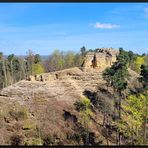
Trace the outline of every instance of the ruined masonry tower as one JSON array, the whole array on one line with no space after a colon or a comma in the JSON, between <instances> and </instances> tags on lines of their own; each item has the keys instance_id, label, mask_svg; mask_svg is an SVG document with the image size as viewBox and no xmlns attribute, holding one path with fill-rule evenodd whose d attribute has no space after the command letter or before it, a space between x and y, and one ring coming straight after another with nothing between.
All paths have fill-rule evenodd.
<instances>
[{"instance_id":1,"label":"ruined masonry tower","mask_svg":"<svg viewBox=\"0 0 148 148\"><path fill-rule=\"evenodd\" d=\"M83 71L89 72L92 71L98 71L102 72L105 68L109 67L116 61L116 57L119 53L119 51L111 48L103 48L99 49L95 49L97 50L92 52L93 51L91 51L86 54L84 62L82 66L83 67Z\"/></svg>"}]
</instances>

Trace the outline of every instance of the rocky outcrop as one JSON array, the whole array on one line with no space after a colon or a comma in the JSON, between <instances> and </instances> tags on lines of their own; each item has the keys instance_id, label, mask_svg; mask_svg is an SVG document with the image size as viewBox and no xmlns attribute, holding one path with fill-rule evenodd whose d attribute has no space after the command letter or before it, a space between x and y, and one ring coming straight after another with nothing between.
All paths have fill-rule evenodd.
<instances>
[{"instance_id":1,"label":"rocky outcrop","mask_svg":"<svg viewBox=\"0 0 148 148\"><path fill-rule=\"evenodd\" d=\"M105 68L110 67L116 60L116 56L118 55L119 51L111 48L101 48L103 49L98 49L94 52L88 52L85 57L85 59L83 65L83 70L86 71L98 71L102 72Z\"/></svg>"},{"instance_id":2,"label":"rocky outcrop","mask_svg":"<svg viewBox=\"0 0 148 148\"><path fill-rule=\"evenodd\" d=\"M23 80L17 83L7 87L0 91L0 138L0 144L5 145L11 144L17 141L12 141L12 139L19 139L21 144L26 144L30 145L43 143L46 144L65 145L82 145L84 139L80 133L84 129L79 125L80 118L80 114L75 108L74 103L82 97L87 96L91 99L94 92L98 92L99 98L106 98L109 102L113 100L109 95L105 95L101 92L104 90L108 91L104 81L102 78L102 73L98 71L94 72L85 72L76 67L68 69L51 73L41 74L36 76L36 80L34 81ZM102 134L103 126L103 114L98 111L93 109L93 112L91 118L91 123L89 127L89 134L92 136L93 142L101 144L106 144L106 140L104 135ZM109 140L109 144L115 144L115 139L114 134ZM129 79L129 85L131 81L135 81L135 79ZM131 76L133 71L130 71ZM137 76L136 74L133 75Z\"/></svg>"},{"instance_id":3,"label":"rocky outcrop","mask_svg":"<svg viewBox=\"0 0 148 148\"><path fill-rule=\"evenodd\" d=\"M48 136L55 136L55 144L70 144L74 145L79 144L76 140L67 140L68 135L79 135L81 127L80 128L78 123L79 119L79 113L75 109L74 102L84 96L85 89L86 90L96 91L99 84L104 83L100 72L93 73L89 72L84 72L78 68L73 68L46 74L42 74L37 76L35 81L23 80L4 89L0 91L0 110L1 108L0 116L1 120L0 127L0 135L2 140L0 144L12 144L11 137L15 136L20 137L24 137L21 139L24 143L28 143L32 144L35 139L33 138L38 137L39 131L40 132L42 139L47 139ZM98 137L99 137L98 141L100 141L100 138L105 139L99 132L94 122L89 129ZM101 124L101 120L102 116L99 112L96 118L97 122ZM65 113L69 113L72 117L68 118L69 119L65 118ZM45 80L41 82L41 76ZM73 123L73 118L77 120ZM16 125L17 124L16 128L12 128Z\"/></svg>"},{"instance_id":4,"label":"rocky outcrop","mask_svg":"<svg viewBox=\"0 0 148 148\"><path fill-rule=\"evenodd\" d=\"M87 89L95 91L97 88L97 86L105 82L102 80L102 76L100 72L92 72L94 73L88 72L83 72L78 68L74 67L76 68L72 68L55 72L50 73L46 73L38 75L29 81L27 80L23 80L8 87L0 91L0 95L3 96L8 96L18 100L19 101L20 99L20 103L23 103L26 99L31 100L30 97L38 97L44 95L44 98L46 98L46 100L52 99L54 98L60 100L69 100L71 101L76 99L76 95L79 99L79 97L84 94L82 93Z\"/></svg>"},{"instance_id":5,"label":"rocky outcrop","mask_svg":"<svg viewBox=\"0 0 148 148\"><path fill-rule=\"evenodd\" d=\"M42 81L42 82L55 80L58 79L65 79L65 77L74 76L79 76L83 73L82 72L79 68L76 67L72 68L67 69L54 72L46 73L38 74L34 76L31 75L28 79L25 80L32 81Z\"/></svg>"}]
</instances>

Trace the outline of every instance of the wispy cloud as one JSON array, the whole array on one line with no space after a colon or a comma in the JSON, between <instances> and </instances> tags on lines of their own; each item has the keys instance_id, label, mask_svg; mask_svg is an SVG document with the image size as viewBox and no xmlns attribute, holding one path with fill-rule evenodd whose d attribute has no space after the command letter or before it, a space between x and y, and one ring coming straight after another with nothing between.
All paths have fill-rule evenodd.
<instances>
[{"instance_id":1,"label":"wispy cloud","mask_svg":"<svg viewBox=\"0 0 148 148\"><path fill-rule=\"evenodd\" d=\"M95 28L102 29L111 29L120 28L120 25L113 24L107 23L102 23L96 22L94 26Z\"/></svg>"},{"instance_id":2,"label":"wispy cloud","mask_svg":"<svg viewBox=\"0 0 148 148\"><path fill-rule=\"evenodd\" d=\"M63 31L58 31L60 32L55 32L52 34L56 35L65 36L67 35L67 33Z\"/></svg>"},{"instance_id":3,"label":"wispy cloud","mask_svg":"<svg viewBox=\"0 0 148 148\"><path fill-rule=\"evenodd\" d=\"M58 35L62 36L67 35L66 31L62 28L61 24L47 24L35 25L25 26L17 25L2 23L4 24L0 23L0 33L21 33L25 34L29 33L34 34L42 34L46 32L46 33L50 33L50 35Z\"/></svg>"},{"instance_id":4,"label":"wispy cloud","mask_svg":"<svg viewBox=\"0 0 148 148\"><path fill-rule=\"evenodd\" d=\"M145 8L144 11L147 18L148 18L148 8Z\"/></svg>"}]
</instances>

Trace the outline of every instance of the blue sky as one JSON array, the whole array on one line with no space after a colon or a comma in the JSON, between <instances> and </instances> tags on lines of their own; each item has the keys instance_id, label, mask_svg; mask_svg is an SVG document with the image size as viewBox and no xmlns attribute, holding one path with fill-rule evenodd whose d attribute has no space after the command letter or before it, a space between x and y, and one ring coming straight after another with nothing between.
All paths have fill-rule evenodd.
<instances>
[{"instance_id":1,"label":"blue sky","mask_svg":"<svg viewBox=\"0 0 148 148\"><path fill-rule=\"evenodd\" d=\"M110 47L117 48L122 47L126 50L131 50L138 53L148 53L148 3L0 3L0 51L7 55L13 53L17 55L25 55L29 49L33 50L36 53L43 55L47 55L52 54L53 50L57 49L65 51L74 51L78 52L83 45L88 49L92 49L104 47Z\"/></svg>"}]
</instances>

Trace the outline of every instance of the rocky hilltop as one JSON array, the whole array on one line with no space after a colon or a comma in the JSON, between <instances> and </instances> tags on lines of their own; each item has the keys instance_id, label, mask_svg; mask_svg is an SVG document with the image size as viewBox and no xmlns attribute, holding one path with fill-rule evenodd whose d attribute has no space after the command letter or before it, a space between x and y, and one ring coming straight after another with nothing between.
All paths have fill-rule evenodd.
<instances>
[{"instance_id":1,"label":"rocky hilltop","mask_svg":"<svg viewBox=\"0 0 148 148\"><path fill-rule=\"evenodd\" d=\"M51 136L55 135L56 142L58 145L61 141L64 144L71 144L72 140L67 141L67 134L74 134L79 132L78 127L72 123L74 121L70 118L74 116L77 120L78 113L75 109L74 105L75 101L80 99L84 94L86 90L92 91L96 91L98 84L103 84L101 73L93 73L83 72L78 68L73 68L65 70L47 74L42 74L43 77L49 79L45 81L38 80L40 76L39 74L37 80L27 81L29 80L23 80L4 89L0 91L0 105L1 113L0 118L1 116L0 135L1 138L0 143L3 144L11 144L11 139L15 134L21 135L23 140L22 143L32 144L39 137L39 132L43 138L43 140L46 136L52 135ZM68 114L69 121L66 121L64 115ZM98 131L97 126L94 126L93 132ZM40 126L40 133L38 130L38 126ZM58 73L58 78L56 77Z\"/></svg>"},{"instance_id":2,"label":"rocky hilltop","mask_svg":"<svg viewBox=\"0 0 148 148\"><path fill-rule=\"evenodd\" d=\"M105 83L102 78L102 73L97 71L95 72L85 72L76 67L60 71L38 75L34 78L30 79L30 81L26 80L23 80L4 89L0 91L0 138L0 144L3 145L9 144L13 144L18 140L20 144L31 145L36 145L41 143L45 145L49 144L76 145L84 145L84 138L81 134L83 129L79 123L80 115L76 110L74 105L75 101L85 96L91 98L94 92L97 92L104 97L104 92L101 90L108 91L105 96L108 100L112 101L112 97L113 93L111 90L107 90ZM92 108L93 112L91 119L91 123L89 127L90 141L91 144L106 144L105 136L103 130L103 114L100 112ZM109 144L115 144L115 134L113 131L109 140ZM133 84L137 85L134 78L129 79L129 84ZM138 76L132 71L130 71L131 75Z\"/></svg>"},{"instance_id":3,"label":"rocky hilltop","mask_svg":"<svg viewBox=\"0 0 148 148\"><path fill-rule=\"evenodd\" d=\"M102 76L100 72L91 73L87 72L82 72L79 68L75 67L76 68L72 68L55 72L51 73L46 73L38 75L36 79L32 75L29 81L27 80L23 80L6 88L3 89L0 93L1 96L8 96L17 99L22 105L26 100L31 101L29 98L32 96L36 97L40 97L40 94L44 96L46 100L51 101L48 99L52 99L60 101L66 100L71 102L75 100L83 95L84 90L90 90L95 91L98 85L103 83Z\"/></svg>"}]
</instances>

